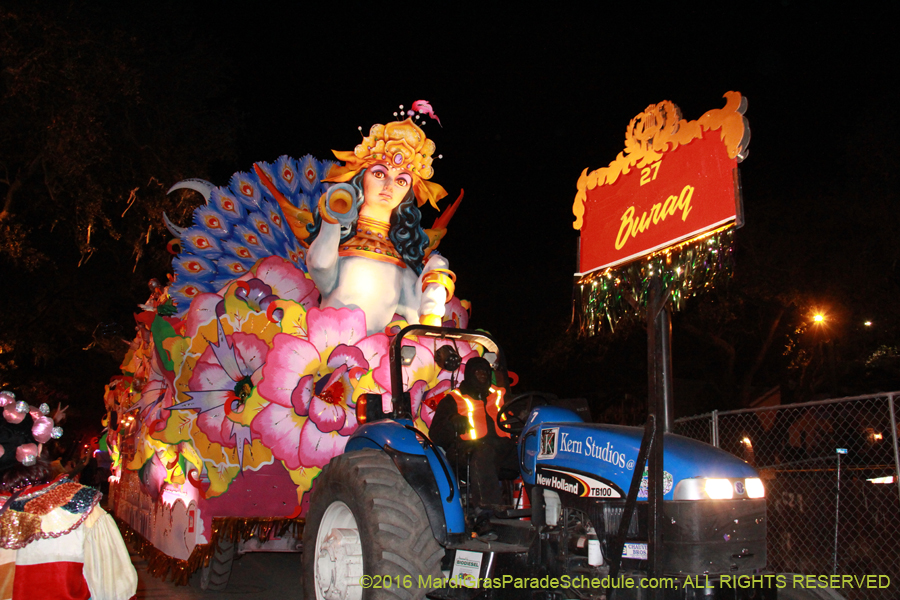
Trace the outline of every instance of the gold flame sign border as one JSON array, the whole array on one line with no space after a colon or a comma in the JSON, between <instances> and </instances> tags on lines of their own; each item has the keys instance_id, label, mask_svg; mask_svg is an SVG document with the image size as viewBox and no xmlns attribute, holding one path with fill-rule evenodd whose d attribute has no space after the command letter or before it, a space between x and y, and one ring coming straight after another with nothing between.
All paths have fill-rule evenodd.
<instances>
[{"instance_id":1,"label":"gold flame sign border","mask_svg":"<svg viewBox=\"0 0 900 600\"><path fill-rule=\"evenodd\" d=\"M664 101L648 107L630 121L626 131L625 148L608 166L589 172L587 168L582 172L577 184L578 191L573 205L574 229L580 230L583 224L587 191L603 185L615 183L619 176L630 172L632 168L641 169L661 159L665 153L702 137L704 131L720 130L720 138L725 145L729 157L740 162L747 156L750 136L749 124L744 115L748 102L739 92L729 91L723 95L727 102L723 108L710 110L697 120L689 121L682 119L680 110L672 101Z\"/></svg>"}]
</instances>

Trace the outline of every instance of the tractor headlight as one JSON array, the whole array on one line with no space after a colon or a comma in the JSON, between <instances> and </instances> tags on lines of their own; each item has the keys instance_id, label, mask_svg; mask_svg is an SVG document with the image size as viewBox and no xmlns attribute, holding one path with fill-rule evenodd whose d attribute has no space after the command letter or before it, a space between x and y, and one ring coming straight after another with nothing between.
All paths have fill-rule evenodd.
<instances>
[{"instance_id":1,"label":"tractor headlight","mask_svg":"<svg viewBox=\"0 0 900 600\"><path fill-rule=\"evenodd\" d=\"M715 479L711 478L705 480L705 491L709 498L714 499L732 499L734 494L733 488L731 482L727 479Z\"/></svg>"},{"instance_id":2,"label":"tractor headlight","mask_svg":"<svg viewBox=\"0 0 900 600\"><path fill-rule=\"evenodd\" d=\"M673 500L726 500L759 499L765 498L765 490L762 482L758 477L740 478L710 478L696 477L681 480L675 487L673 495Z\"/></svg>"},{"instance_id":3,"label":"tractor headlight","mask_svg":"<svg viewBox=\"0 0 900 600\"><path fill-rule=\"evenodd\" d=\"M745 481L746 490L748 498L765 498L765 490L761 479L757 478L747 478Z\"/></svg>"}]
</instances>

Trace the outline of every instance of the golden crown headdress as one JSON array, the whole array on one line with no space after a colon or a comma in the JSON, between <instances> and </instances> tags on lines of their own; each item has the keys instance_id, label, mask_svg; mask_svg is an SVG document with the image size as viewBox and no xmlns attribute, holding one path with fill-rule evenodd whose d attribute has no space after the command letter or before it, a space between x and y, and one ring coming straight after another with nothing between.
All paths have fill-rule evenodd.
<instances>
[{"instance_id":1,"label":"golden crown headdress","mask_svg":"<svg viewBox=\"0 0 900 600\"><path fill-rule=\"evenodd\" d=\"M332 151L337 159L346 164L333 166L323 181L342 183L350 180L363 169L380 162L406 169L413 177L413 190L419 207L428 201L435 209L439 200L448 194L443 187L428 180L433 176L432 157L436 149L434 142L426 137L424 131L409 118L403 121L396 121L385 124L376 124L371 127L369 134L353 151Z\"/></svg>"}]
</instances>

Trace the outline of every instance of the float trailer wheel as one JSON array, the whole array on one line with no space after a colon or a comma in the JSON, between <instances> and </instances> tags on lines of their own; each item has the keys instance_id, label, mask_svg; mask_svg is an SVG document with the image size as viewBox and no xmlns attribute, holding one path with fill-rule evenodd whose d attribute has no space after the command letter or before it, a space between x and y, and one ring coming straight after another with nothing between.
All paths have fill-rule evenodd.
<instances>
[{"instance_id":1,"label":"float trailer wheel","mask_svg":"<svg viewBox=\"0 0 900 600\"><path fill-rule=\"evenodd\" d=\"M236 552L236 544L232 541L219 540L214 552L210 557L208 565L201 568L200 586L203 591L222 591L226 589L229 581Z\"/></svg>"}]
</instances>

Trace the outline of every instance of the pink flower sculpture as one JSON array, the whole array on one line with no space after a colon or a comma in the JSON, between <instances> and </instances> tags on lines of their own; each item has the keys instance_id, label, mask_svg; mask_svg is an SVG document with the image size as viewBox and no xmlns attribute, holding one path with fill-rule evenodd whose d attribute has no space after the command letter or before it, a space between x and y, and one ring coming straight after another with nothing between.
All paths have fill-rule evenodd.
<instances>
[{"instance_id":1,"label":"pink flower sculpture","mask_svg":"<svg viewBox=\"0 0 900 600\"><path fill-rule=\"evenodd\" d=\"M284 333L277 334L263 370L263 378L258 389L261 396L270 402L251 423L251 429L284 465L291 470L301 467L323 467L335 456L343 452L348 437L358 426L354 409L353 392L361 377L370 370L370 361L380 361L387 351L387 337L380 333L366 338L365 314L361 311L344 308L312 308L307 315L309 340Z\"/></svg>"},{"instance_id":2,"label":"pink flower sculpture","mask_svg":"<svg viewBox=\"0 0 900 600\"><path fill-rule=\"evenodd\" d=\"M319 293L312 280L288 261L277 256L271 256L259 262L255 267L256 277L271 287L271 293L281 299L296 301L308 310L313 307L317 307L319 303Z\"/></svg>"}]
</instances>

